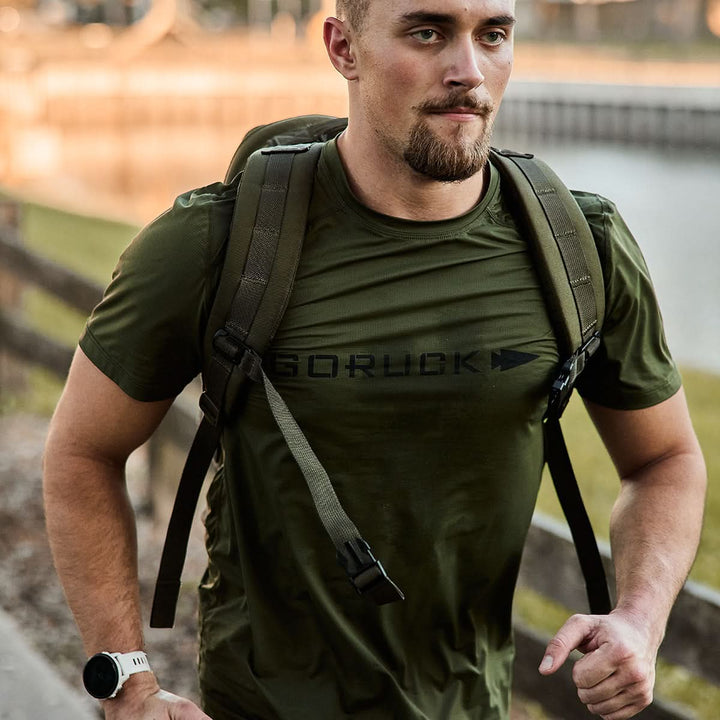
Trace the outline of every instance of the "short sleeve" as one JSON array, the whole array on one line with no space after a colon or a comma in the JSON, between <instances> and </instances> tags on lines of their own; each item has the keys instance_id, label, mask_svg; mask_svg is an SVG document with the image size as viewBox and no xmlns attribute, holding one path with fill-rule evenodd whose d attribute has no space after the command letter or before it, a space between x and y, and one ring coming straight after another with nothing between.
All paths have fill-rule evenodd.
<instances>
[{"instance_id":1,"label":"short sleeve","mask_svg":"<svg viewBox=\"0 0 720 720\"><path fill-rule=\"evenodd\" d=\"M103 298L90 317L79 343L82 350L97 367L131 397L145 402L175 397L200 371L203 333L221 267L235 196L235 187L217 183L179 196L170 209L143 229L122 255Z\"/></svg>"},{"instance_id":2,"label":"short sleeve","mask_svg":"<svg viewBox=\"0 0 720 720\"><path fill-rule=\"evenodd\" d=\"M592 229L602 260L606 297L606 306L601 345L578 380L577 389L583 398L610 408L630 410L653 406L675 394L681 385L680 375L667 346L661 314L648 270L640 249L627 226L613 204L605 199L596 195L574 193Z\"/></svg>"}]
</instances>

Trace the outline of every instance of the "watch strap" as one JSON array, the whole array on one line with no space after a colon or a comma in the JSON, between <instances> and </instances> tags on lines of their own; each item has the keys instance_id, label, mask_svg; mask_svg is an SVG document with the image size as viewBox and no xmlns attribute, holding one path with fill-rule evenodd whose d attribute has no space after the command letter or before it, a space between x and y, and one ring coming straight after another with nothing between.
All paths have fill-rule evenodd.
<instances>
[{"instance_id":1,"label":"watch strap","mask_svg":"<svg viewBox=\"0 0 720 720\"><path fill-rule=\"evenodd\" d=\"M151 670L146 652L140 651L135 651L128 653L112 653L112 655L117 661L121 670L121 682L132 675L137 673Z\"/></svg>"}]
</instances>

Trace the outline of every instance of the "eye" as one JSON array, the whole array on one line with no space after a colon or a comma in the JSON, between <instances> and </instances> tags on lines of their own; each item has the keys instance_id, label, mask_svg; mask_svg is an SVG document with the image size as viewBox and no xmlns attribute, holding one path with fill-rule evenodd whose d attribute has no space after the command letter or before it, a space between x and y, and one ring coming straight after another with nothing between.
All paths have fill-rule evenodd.
<instances>
[{"instance_id":1,"label":"eye","mask_svg":"<svg viewBox=\"0 0 720 720\"><path fill-rule=\"evenodd\" d=\"M411 37L412 37L424 43L430 43L435 41L439 38L439 34L436 30L429 28L425 28L411 33Z\"/></svg>"},{"instance_id":2,"label":"eye","mask_svg":"<svg viewBox=\"0 0 720 720\"><path fill-rule=\"evenodd\" d=\"M495 46L502 44L507 38L506 34L501 31L493 30L495 31L489 31L481 35L480 38L482 42L488 45Z\"/></svg>"}]
</instances>

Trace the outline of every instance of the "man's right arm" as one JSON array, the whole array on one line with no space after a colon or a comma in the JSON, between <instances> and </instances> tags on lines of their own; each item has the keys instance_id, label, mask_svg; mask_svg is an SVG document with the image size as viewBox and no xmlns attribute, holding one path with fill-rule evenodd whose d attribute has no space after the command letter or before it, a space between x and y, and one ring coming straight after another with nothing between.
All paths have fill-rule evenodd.
<instances>
[{"instance_id":1,"label":"man's right arm","mask_svg":"<svg viewBox=\"0 0 720 720\"><path fill-rule=\"evenodd\" d=\"M100 651L127 652L144 649L137 572L137 548L135 519L125 484L125 464L129 454L149 438L171 405L172 399L155 402L142 402L132 399L95 367L79 349L73 360L66 386L51 423L44 459L44 493L47 528L57 570L80 631L88 656ZM194 704L160 691L153 673L139 673L130 678L116 698L104 702L106 718L117 720L210 720Z\"/></svg>"}]
</instances>

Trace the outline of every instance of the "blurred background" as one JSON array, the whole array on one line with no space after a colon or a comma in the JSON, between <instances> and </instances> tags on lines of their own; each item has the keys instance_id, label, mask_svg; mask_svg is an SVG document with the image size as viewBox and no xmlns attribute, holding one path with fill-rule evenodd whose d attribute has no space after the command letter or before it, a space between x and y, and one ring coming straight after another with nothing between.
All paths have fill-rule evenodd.
<instances>
[{"instance_id":1,"label":"blurred background","mask_svg":"<svg viewBox=\"0 0 720 720\"><path fill-rule=\"evenodd\" d=\"M345 86L327 61L321 39L322 21L335 10L328 0L0 0L0 603L14 625L0 625L0 634L26 642L36 662L49 662L72 699L93 716L94 709L78 697L77 670L84 654L51 568L40 506L40 463L48 418L56 402L75 342L119 255L139 227L164 210L180 192L221 179L243 133L256 125L302 113L346 114ZM711 470L708 519L691 589L670 638L661 670L661 693L678 712L647 717L716 718L720 700L720 651L706 642L720 633L720 523L720 499L713 483L720 463L717 437L720 396L720 102L720 0L517 0L516 68L496 125L495 145L538 153L572 188L596 191L614 200L641 244L656 286L673 354L681 365L694 419ZM155 444L137 453L129 478L140 522L143 589L149 593L176 476L197 412L183 409L181 398L177 414ZM178 631L147 636L157 664L172 688L194 695L194 600L192 581L202 572L202 540L199 528L191 556ZM568 438L598 534L607 538L607 519L616 489L614 474L579 407L569 409ZM518 600L518 621L550 633L573 603L529 578ZM50 713L20 665L9 695L0 683L0 718L62 717L57 693ZM572 711L540 706L529 684L513 711L516 718L574 718ZM543 490L538 509L552 519L561 517L551 491ZM555 566L539 572L555 582Z\"/></svg>"}]
</instances>

